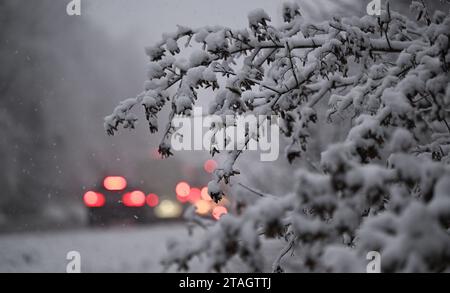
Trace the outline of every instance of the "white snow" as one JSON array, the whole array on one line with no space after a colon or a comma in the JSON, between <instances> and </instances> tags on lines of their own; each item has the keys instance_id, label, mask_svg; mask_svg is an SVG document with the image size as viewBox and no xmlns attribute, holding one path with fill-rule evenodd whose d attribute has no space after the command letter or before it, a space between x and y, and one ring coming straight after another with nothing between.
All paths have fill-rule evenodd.
<instances>
[{"instance_id":1,"label":"white snow","mask_svg":"<svg viewBox=\"0 0 450 293\"><path fill-rule=\"evenodd\" d=\"M176 239L186 238L188 234L186 228L179 224L137 228L125 228L98 230L99 229L61 232L51 232L27 234L5 235L0 235L0 273L23 272L39 272L64 273L68 262L65 257L69 251L78 251L81 255L81 272L161 272L163 268L160 263L160 259L166 252L166 244L171 238Z\"/></svg>"},{"instance_id":2,"label":"white snow","mask_svg":"<svg viewBox=\"0 0 450 293\"><path fill-rule=\"evenodd\" d=\"M209 51L215 51L226 46L227 44L227 42L225 38L225 33L223 30L214 33L210 33L205 39L206 44Z\"/></svg>"},{"instance_id":3,"label":"white snow","mask_svg":"<svg viewBox=\"0 0 450 293\"><path fill-rule=\"evenodd\" d=\"M249 24L252 26L256 26L260 23L264 21L270 21L271 19L267 13L262 9L256 9L248 14Z\"/></svg>"},{"instance_id":4,"label":"white snow","mask_svg":"<svg viewBox=\"0 0 450 293\"><path fill-rule=\"evenodd\" d=\"M168 50L172 53L180 52L178 51L180 50L176 41L177 40L175 40L171 38L170 38L166 40L166 46Z\"/></svg>"},{"instance_id":5,"label":"white snow","mask_svg":"<svg viewBox=\"0 0 450 293\"><path fill-rule=\"evenodd\" d=\"M390 147L393 152L402 151L406 151L410 149L414 144L414 138L408 130L401 128L395 130L395 132L394 132L391 140Z\"/></svg>"},{"instance_id":6,"label":"white snow","mask_svg":"<svg viewBox=\"0 0 450 293\"><path fill-rule=\"evenodd\" d=\"M176 112L179 114L181 114L188 110L192 109L192 100L188 97L184 95L180 95L182 96L177 97L176 102Z\"/></svg>"},{"instance_id":7,"label":"white snow","mask_svg":"<svg viewBox=\"0 0 450 293\"><path fill-rule=\"evenodd\" d=\"M190 61L190 65L191 67L195 67L201 65L205 62L209 61L211 58L211 56L206 52L202 50L196 50L191 53L189 61Z\"/></svg>"},{"instance_id":8,"label":"white snow","mask_svg":"<svg viewBox=\"0 0 450 293\"><path fill-rule=\"evenodd\" d=\"M279 114L283 120L284 137L289 145L287 156L295 155L310 163L311 169L298 165L297 184L289 194L277 194L276 200L261 199L237 214L230 213L202 237L174 243L165 262L185 268L193 256L206 256L208 269L223 268L233 256L240 255L243 262L257 272L262 270L259 233L265 232L268 237L284 232L284 240L297 248L295 258L304 271L356 271L360 266L356 258L364 260L367 250L376 250L384 254L383 270L400 272L448 270L450 256L448 232L449 213L448 180L450 156L450 137L448 133L449 109L448 61L450 57L448 45L449 17L442 13L428 19L423 12L419 21L393 11L383 13L379 19L369 16L345 18L335 17L328 21L311 25L304 22L296 5L284 6L285 25L269 24L270 16L260 8L248 14L249 27L241 30L207 26L193 31L183 28L172 34L166 34L158 45L148 52L168 74L159 77L157 66L150 76L157 77L146 84L146 89L165 90L178 83L171 115L189 115L193 106L198 105L197 98L201 87L212 86L219 89L210 95L209 113L221 116L230 114L267 115ZM207 186L214 199L219 199L227 184L239 174L237 161L241 152L229 151ZM113 133L120 127L134 126L135 118L128 114L136 101L130 100L121 104L105 122L108 132ZM167 70L160 59L178 50L177 41L187 34L193 37L191 55L186 47ZM322 171L315 165L320 151ZM273 268L277 271L283 267L275 260ZM161 144L170 149L169 138ZM224 118L224 127L232 125ZM423 10L423 4L416 4L416 8ZM325 126L325 122L336 124L332 127ZM281 231L284 225L289 226L288 231ZM342 243L353 248L344 250ZM388 31L383 31L389 20Z\"/></svg>"},{"instance_id":9,"label":"white snow","mask_svg":"<svg viewBox=\"0 0 450 293\"><path fill-rule=\"evenodd\" d=\"M171 267L166 270L161 263L162 258L175 252L168 252L168 245L176 240L187 248L190 242L186 225L182 224L161 224L156 226L138 227L129 227L105 229L80 230L59 232L49 232L20 234L0 235L0 273L65 273L68 262L66 258L68 251L78 251L81 256L81 272L88 273L143 273L176 272L176 267ZM248 268L238 258L233 258L229 263L225 271L232 272L246 272ZM190 263L189 272L205 272L208 265L206 259L201 260L195 259ZM269 255L273 255L279 248L278 241L262 241L265 251L272 251ZM192 236L197 239L202 239L203 230L195 228ZM262 260L269 271L272 259L268 257Z\"/></svg>"},{"instance_id":10,"label":"white snow","mask_svg":"<svg viewBox=\"0 0 450 293\"><path fill-rule=\"evenodd\" d=\"M159 63L155 62L152 62L148 64L147 69L147 75L149 79L158 78L162 77L165 74L163 69Z\"/></svg>"}]
</instances>

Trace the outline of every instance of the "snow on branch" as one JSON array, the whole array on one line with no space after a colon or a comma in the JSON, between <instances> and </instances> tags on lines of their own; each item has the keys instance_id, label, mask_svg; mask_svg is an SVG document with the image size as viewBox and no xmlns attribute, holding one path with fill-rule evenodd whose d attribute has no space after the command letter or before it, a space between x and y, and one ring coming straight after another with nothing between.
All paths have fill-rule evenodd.
<instances>
[{"instance_id":1,"label":"snow on branch","mask_svg":"<svg viewBox=\"0 0 450 293\"><path fill-rule=\"evenodd\" d=\"M283 271L283 257L293 250L304 271L364 271L365 252L376 250L383 256L382 269L387 272L428 271L444 271L449 269L450 259L450 155L450 56L449 47L450 19L447 13L438 11L431 15L421 1L413 1L412 7L418 17L412 20L386 7L379 17L369 16L333 19L316 25L305 21L297 4L283 5L283 24L277 27L271 24L271 17L261 9L250 12L248 27L239 30L216 26L208 26L196 29L179 26L176 32L164 35L161 41L146 49L149 58L148 77L143 93L136 98L123 101L105 121L105 129L111 136L122 128L134 128L137 121L135 106L143 106L151 133L159 131L157 119L163 109L169 106L169 118L191 115L200 88L211 88L215 96L210 100L209 113L221 116L247 114L281 117L281 131L288 141L286 156L291 162L302 158L310 142L311 126L318 123L319 117L326 117L330 123L337 119L352 120L345 140L329 145L322 154L318 172L299 170L296 176L298 185L292 188L292 194L278 197L263 197L240 215L224 216L221 221L207 231L202 239L193 240L189 245L174 243L164 263L188 270L190 259L206 254L210 270L223 270L232 256L237 255L255 271L263 271L261 235L278 238L287 243L272 265L273 271ZM243 151L230 151L224 164L219 167L208 187L212 197L218 202L222 197L221 182L227 183L240 172L233 167ZM164 129L159 150L164 157L173 153L170 142L175 127L169 123Z\"/></svg>"}]
</instances>

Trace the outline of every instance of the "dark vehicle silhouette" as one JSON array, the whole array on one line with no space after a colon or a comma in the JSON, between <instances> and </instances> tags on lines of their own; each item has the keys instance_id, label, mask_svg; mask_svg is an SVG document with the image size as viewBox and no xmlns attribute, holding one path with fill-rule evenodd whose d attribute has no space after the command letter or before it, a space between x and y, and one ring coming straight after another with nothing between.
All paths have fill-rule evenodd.
<instances>
[{"instance_id":1,"label":"dark vehicle silhouette","mask_svg":"<svg viewBox=\"0 0 450 293\"><path fill-rule=\"evenodd\" d=\"M88 210L88 222L90 226L104 226L118 224L144 224L158 221L162 218L170 218L162 216L154 209L158 207L160 199L156 194L146 194L140 190L128 185L127 180L121 176L109 176L104 178L100 188L86 192L83 197L84 204ZM177 218L176 214L172 218Z\"/></svg>"}]
</instances>

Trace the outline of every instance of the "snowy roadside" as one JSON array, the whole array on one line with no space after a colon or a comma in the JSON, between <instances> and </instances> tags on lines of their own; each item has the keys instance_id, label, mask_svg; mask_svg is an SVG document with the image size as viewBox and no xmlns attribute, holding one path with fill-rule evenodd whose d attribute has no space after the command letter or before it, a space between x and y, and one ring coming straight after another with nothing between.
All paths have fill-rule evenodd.
<instances>
[{"instance_id":1,"label":"snowy roadside","mask_svg":"<svg viewBox=\"0 0 450 293\"><path fill-rule=\"evenodd\" d=\"M81 266L82 272L160 272L164 269L160 264L161 257L167 252L166 247L167 240L187 237L187 231L182 224L171 224L137 228L120 228L108 230L92 230L74 231L34 234L0 235L0 273L9 272L46 272L65 273L67 262L66 257L67 253L74 250L81 253Z\"/></svg>"},{"instance_id":2,"label":"snowy roadside","mask_svg":"<svg viewBox=\"0 0 450 293\"><path fill-rule=\"evenodd\" d=\"M79 230L60 232L51 232L20 234L0 235L0 273L16 273L20 272L31 273L65 273L67 263L66 256L69 251L78 251L81 255L81 271L87 273L109 272L118 273L130 273L134 272L145 273L156 273L164 271L160 261L163 256L167 254L167 242L173 239L179 240L188 237L186 226L182 224L161 224L153 226L124 228ZM244 264L234 257L227 267L226 272L243 272L247 270ZM279 248L276 241L263 241L264 246L272 257ZM190 272L205 272L205 263L194 260L190 265ZM269 256L266 261L267 271L271 271L271 262L273 258ZM195 229L194 237L198 239L203 230ZM173 268L168 272L175 272Z\"/></svg>"}]
</instances>

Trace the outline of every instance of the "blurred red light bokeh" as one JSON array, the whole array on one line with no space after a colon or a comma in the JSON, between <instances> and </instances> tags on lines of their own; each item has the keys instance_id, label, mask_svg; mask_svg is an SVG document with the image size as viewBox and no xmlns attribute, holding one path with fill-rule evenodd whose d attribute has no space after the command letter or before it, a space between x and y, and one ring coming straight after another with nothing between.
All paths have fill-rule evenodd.
<instances>
[{"instance_id":1,"label":"blurred red light bokeh","mask_svg":"<svg viewBox=\"0 0 450 293\"><path fill-rule=\"evenodd\" d=\"M189 198L189 202L194 203L194 204L201 199L201 190L197 188L192 188L190 189Z\"/></svg>"},{"instance_id":2,"label":"blurred red light bokeh","mask_svg":"<svg viewBox=\"0 0 450 293\"><path fill-rule=\"evenodd\" d=\"M104 179L104 187L108 190L113 191L117 191L124 190L127 186L127 182L125 178L124 177L116 176L109 176Z\"/></svg>"},{"instance_id":3,"label":"blurred red light bokeh","mask_svg":"<svg viewBox=\"0 0 450 293\"><path fill-rule=\"evenodd\" d=\"M89 207L93 208L96 207L100 207L104 206L105 202L105 198L103 194L98 193L91 191L89 191L85 193L83 199L86 206Z\"/></svg>"},{"instance_id":4,"label":"blurred red light bokeh","mask_svg":"<svg viewBox=\"0 0 450 293\"><path fill-rule=\"evenodd\" d=\"M183 203L187 203L189 200L189 196L183 196L177 195L176 197L179 202L185 204Z\"/></svg>"},{"instance_id":5,"label":"blurred red light bokeh","mask_svg":"<svg viewBox=\"0 0 450 293\"><path fill-rule=\"evenodd\" d=\"M215 160L211 159L210 159L206 161L204 165L204 169L206 172L211 174L212 173L217 169L217 162Z\"/></svg>"},{"instance_id":6,"label":"blurred red light bokeh","mask_svg":"<svg viewBox=\"0 0 450 293\"><path fill-rule=\"evenodd\" d=\"M222 206L216 206L213 210L212 215L214 219L218 220L224 215L228 213L228 209Z\"/></svg>"},{"instance_id":7,"label":"blurred red light bokeh","mask_svg":"<svg viewBox=\"0 0 450 293\"><path fill-rule=\"evenodd\" d=\"M146 197L144 193L141 191L132 191L134 192L124 194L123 199L122 199L125 206L132 207L140 207L144 206L146 201Z\"/></svg>"},{"instance_id":8,"label":"blurred red light bokeh","mask_svg":"<svg viewBox=\"0 0 450 293\"><path fill-rule=\"evenodd\" d=\"M212 201L212 199L209 194L208 192L208 188L206 187L204 187L201 191L201 198L206 201Z\"/></svg>"},{"instance_id":9,"label":"blurred red light bokeh","mask_svg":"<svg viewBox=\"0 0 450 293\"><path fill-rule=\"evenodd\" d=\"M185 182L179 182L176 187L175 191L176 191L177 196L182 197L188 197L190 193L191 188L189 184Z\"/></svg>"},{"instance_id":10,"label":"blurred red light bokeh","mask_svg":"<svg viewBox=\"0 0 450 293\"><path fill-rule=\"evenodd\" d=\"M154 194L148 194L147 197L146 202L147 200L147 205L151 207L156 207L159 203L159 199L158 195Z\"/></svg>"}]
</instances>

